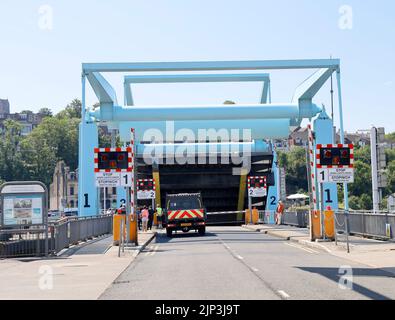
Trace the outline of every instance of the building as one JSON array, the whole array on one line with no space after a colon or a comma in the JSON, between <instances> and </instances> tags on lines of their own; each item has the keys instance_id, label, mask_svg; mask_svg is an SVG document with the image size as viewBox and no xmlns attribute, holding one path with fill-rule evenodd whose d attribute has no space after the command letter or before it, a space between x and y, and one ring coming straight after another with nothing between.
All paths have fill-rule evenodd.
<instances>
[{"instance_id":1,"label":"building","mask_svg":"<svg viewBox=\"0 0 395 320\"><path fill-rule=\"evenodd\" d=\"M10 105L8 100L7 99L3 100L5 99L0 99L0 115L5 114L10 114Z\"/></svg>"},{"instance_id":2,"label":"building","mask_svg":"<svg viewBox=\"0 0 395 320\"><path fill-rule=\"evenodd\" d=\"M50 186L49 195L50 201L49 210L54 211L60 211L62 212L66 209L74 209L78 208L78 170L75 172L69 170L71 169L65 165L64 161L60 161L56 165L53 176L53 181ZM116 188L107 188L106 193L106 208L115 208L117 203L116 192ZM100 194L100 199L101 207L104 208L104 189L101 187Z\"/></svg>"},{"instance_id":3,"label":"building","mask_svg":"<svg viewBox=\"0 0 395 320\"><path fill-rule=\"evenodd\" d=\"M4 121L8 119L13 120L17 122L22 125L21 135L25 136L31 133L33 129L39 125L42 121L45 116L39 113L34 113L30 111L19 113L10 113L10 104L8 100L0 99L0 133L4 132Z\"/></svg>"}]
</instances>

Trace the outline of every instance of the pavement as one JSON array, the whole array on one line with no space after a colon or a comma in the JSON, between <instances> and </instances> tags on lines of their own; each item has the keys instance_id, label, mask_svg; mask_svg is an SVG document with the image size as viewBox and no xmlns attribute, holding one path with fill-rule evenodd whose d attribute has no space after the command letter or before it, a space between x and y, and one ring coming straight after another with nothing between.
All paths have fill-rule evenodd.
<instances>
[{"instance_id":1,"label":"pavement","mask_svg":"<svg viewBox=\"0 0 395 320\"><path fill-rule=\"evenodd\" d=\"M347 247L345 237L343 234L338 240L338 246L334 241L330 242L312 242L309 237L309 230L304 228L299 228L287 226L265 225L245 225L244 228L254 231L259 232L284 239L308 247L320 250L323 250L335 256L339 257L370 266L370 267L382 269L395 274L395 242L387 241L382 241L371 239L352 236L349 237L350 249L350 253L347 252Z\"/></svg>"},{"instance_id":2,"label":"pavement","mask_svg":"<svg viewBox=\"0 0 395 320\"><path fill-rule=\"evenodd\" d=\"M395 276L389 272L334 255L325 250L309 247L281 237L254 231L241 227L209 227L205 236L192 233L185 234L180 233L169 239L163 232L159 232L156 238L112 284L99 298L105 300L132 300L136 299L161 300L288 300L363 300L374 299L378 300L395 299ZM296 233L288 233L290 237L298 237L295 230L288 230ZM286 230L282 229L279 234L283 235Z\"/></svg>"},{"instance_id":3,"label":"pavement","mask_svg":"<svg viewBox=\"0 0 395 320\"><path fill-rule=\"evenodd\" d=\"M112 246L112 235L96 239L84 244L69 248L56 257L29 259L9 259L0 261L0 300L71 300L75 299L82 300L96 300L131 263L135 260L138 255L156 236L156 232L139 233L139 247L126 247L118 258L118 246Z\"/></svg>"}]
</instances>

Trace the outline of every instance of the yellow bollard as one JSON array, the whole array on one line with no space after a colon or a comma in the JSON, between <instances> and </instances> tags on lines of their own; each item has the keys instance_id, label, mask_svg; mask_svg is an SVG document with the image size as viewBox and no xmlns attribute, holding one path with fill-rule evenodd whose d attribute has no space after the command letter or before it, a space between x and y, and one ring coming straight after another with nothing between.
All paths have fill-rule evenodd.
<instances>
[{"instance_id":1,"label":"yellow bollard","mask_svg":"<svg viewBox=\"0 0 395 320\"><path fill-rule=\"evenodd\" d=\"M334 211L325 211L324 214L324 227L326 238L329 239L334 240L335 238L335 215Z\"/></svg>"},{"instance_id":2,"label":"yellow bollard","mask_svg":"<svg viewBox=\"0 0 395 320\"><path fill-rule=\"evenodd\" d=\"M322 238L321 235L321 218L320 211L312 211L310 216L311 240L314 241Z\"/></svg>"},{"instance_id":3,"label":"yellow bollard","mask_svg":"<svg viewBox=\"0 0 395 320\"><path fill-rule=\"evenodd\" d=\"M126 220L126 219L125 215L115 214L113 217L113 244L115 245L119 245L120 239L121 230L120 229L121 225L121 221L123 218L125 222Z\"/></svg>"},{"instance_id":4,"label":"yellow bollard","mask_svg":"<svg viewBox=\"0 0 395 320\"><path fill-rule=\"evenodd\" d=\"M259 211L257 209L253 209L252 212L252 223L255 225L257 225L259 221ZM245 223L247 226L250 222L250 212L248 208L245 212L246 212L245 217Z\"/></svg>"},{"instance_id":5,"label":"yellow bollard","mask_svg":"<svg viewBox=\"0 0 395 320\"><path fill-rule=\"evenodd\" d=\"M126 217L125 215L115 214L113 217L113 244L115 245L119 245L120 239L121 229L120 231L121 224L121 220L124 219L124 237L125 241L127 241L126 236L126 229L127 231L126 222ZM136 243L134 244L138 245L138 240L137 223L137 219L132 220L134 219L131 218L130 223L129 238L129 242Z\"/></svg>"}]
</instances>

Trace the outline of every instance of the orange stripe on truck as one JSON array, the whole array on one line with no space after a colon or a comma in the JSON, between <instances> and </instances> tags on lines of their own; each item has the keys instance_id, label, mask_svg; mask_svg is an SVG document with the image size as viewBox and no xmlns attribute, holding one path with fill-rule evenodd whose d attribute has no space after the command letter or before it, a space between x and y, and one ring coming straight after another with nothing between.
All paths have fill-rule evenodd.
<instances>
[{"instance_id":1,"label":"orange stripe on truck","mask_svg":"<svg viewBox=\"0 0 395 320\"><path fill-rule=\"evenodd\" d=\"M168 211L168 218L169 220L182 219L191 218L189 219L196 218L204 218L204 211L202 210L178 210L176 211Z\"/></svg>"}]
</instances>

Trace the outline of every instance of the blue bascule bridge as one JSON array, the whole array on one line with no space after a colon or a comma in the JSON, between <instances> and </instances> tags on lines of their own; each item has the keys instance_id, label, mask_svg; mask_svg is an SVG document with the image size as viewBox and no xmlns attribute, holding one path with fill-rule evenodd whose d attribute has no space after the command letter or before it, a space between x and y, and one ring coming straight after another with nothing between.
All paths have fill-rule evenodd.
<instances>
[{"instance_id":1,"label":"blue bascule bridge","mask_svg":"<svg viewBox=\"0 0 395 320\"><path fill-rule=\"evenodd\" d=\"M247 180L249 176L265 176L268 189L267 196L258 200L260 210L274 211L279 202L279 173L276 152L273 141L279 139L287 139L294 128L298 127L305 118L311 122L314 144L334 144L333 121L315 99L316 95L335 73L337 81L338 102L341 139L344 144L340 68L340 61L336 59L317 60L245 61L205 62L117 63L83 63L82 68L82 120L79 133L79 216L91 216L99 214L98 191L95 184L94 161L94 149L98 147L98 123L105 123L110 130L117 130L122 146L129 146L131 128L135 129L136 154L138 178L145 179L154 178L156 182L156 202L163 206L165 195L169 193L201 192L208 212L239 211L247 208ZM133 84L166 83L203 83L223 82L263 82L262 96L256 104L216 105L139 106L134 104L132 90ZM271 96L270 70L286 70L290 72L299 69L309 69L315 73L297 89L292 102L273 102ZM327 182L321 186L313 179L311 189L317 202L334 209L338 207L337 184ZM112 86L104 77L104 73L124 73L124 102L120 103ZM101 106L94 110L86 107L86 87L87 79ZM117 187L118 202L126 198L126 188ZM348 209L347 188L344 184L345 208ZM312 170L313 177L317 166L312 159ZM319 187L324 188L326 192L318 192Z\"/></svg>"}]
</instances>

